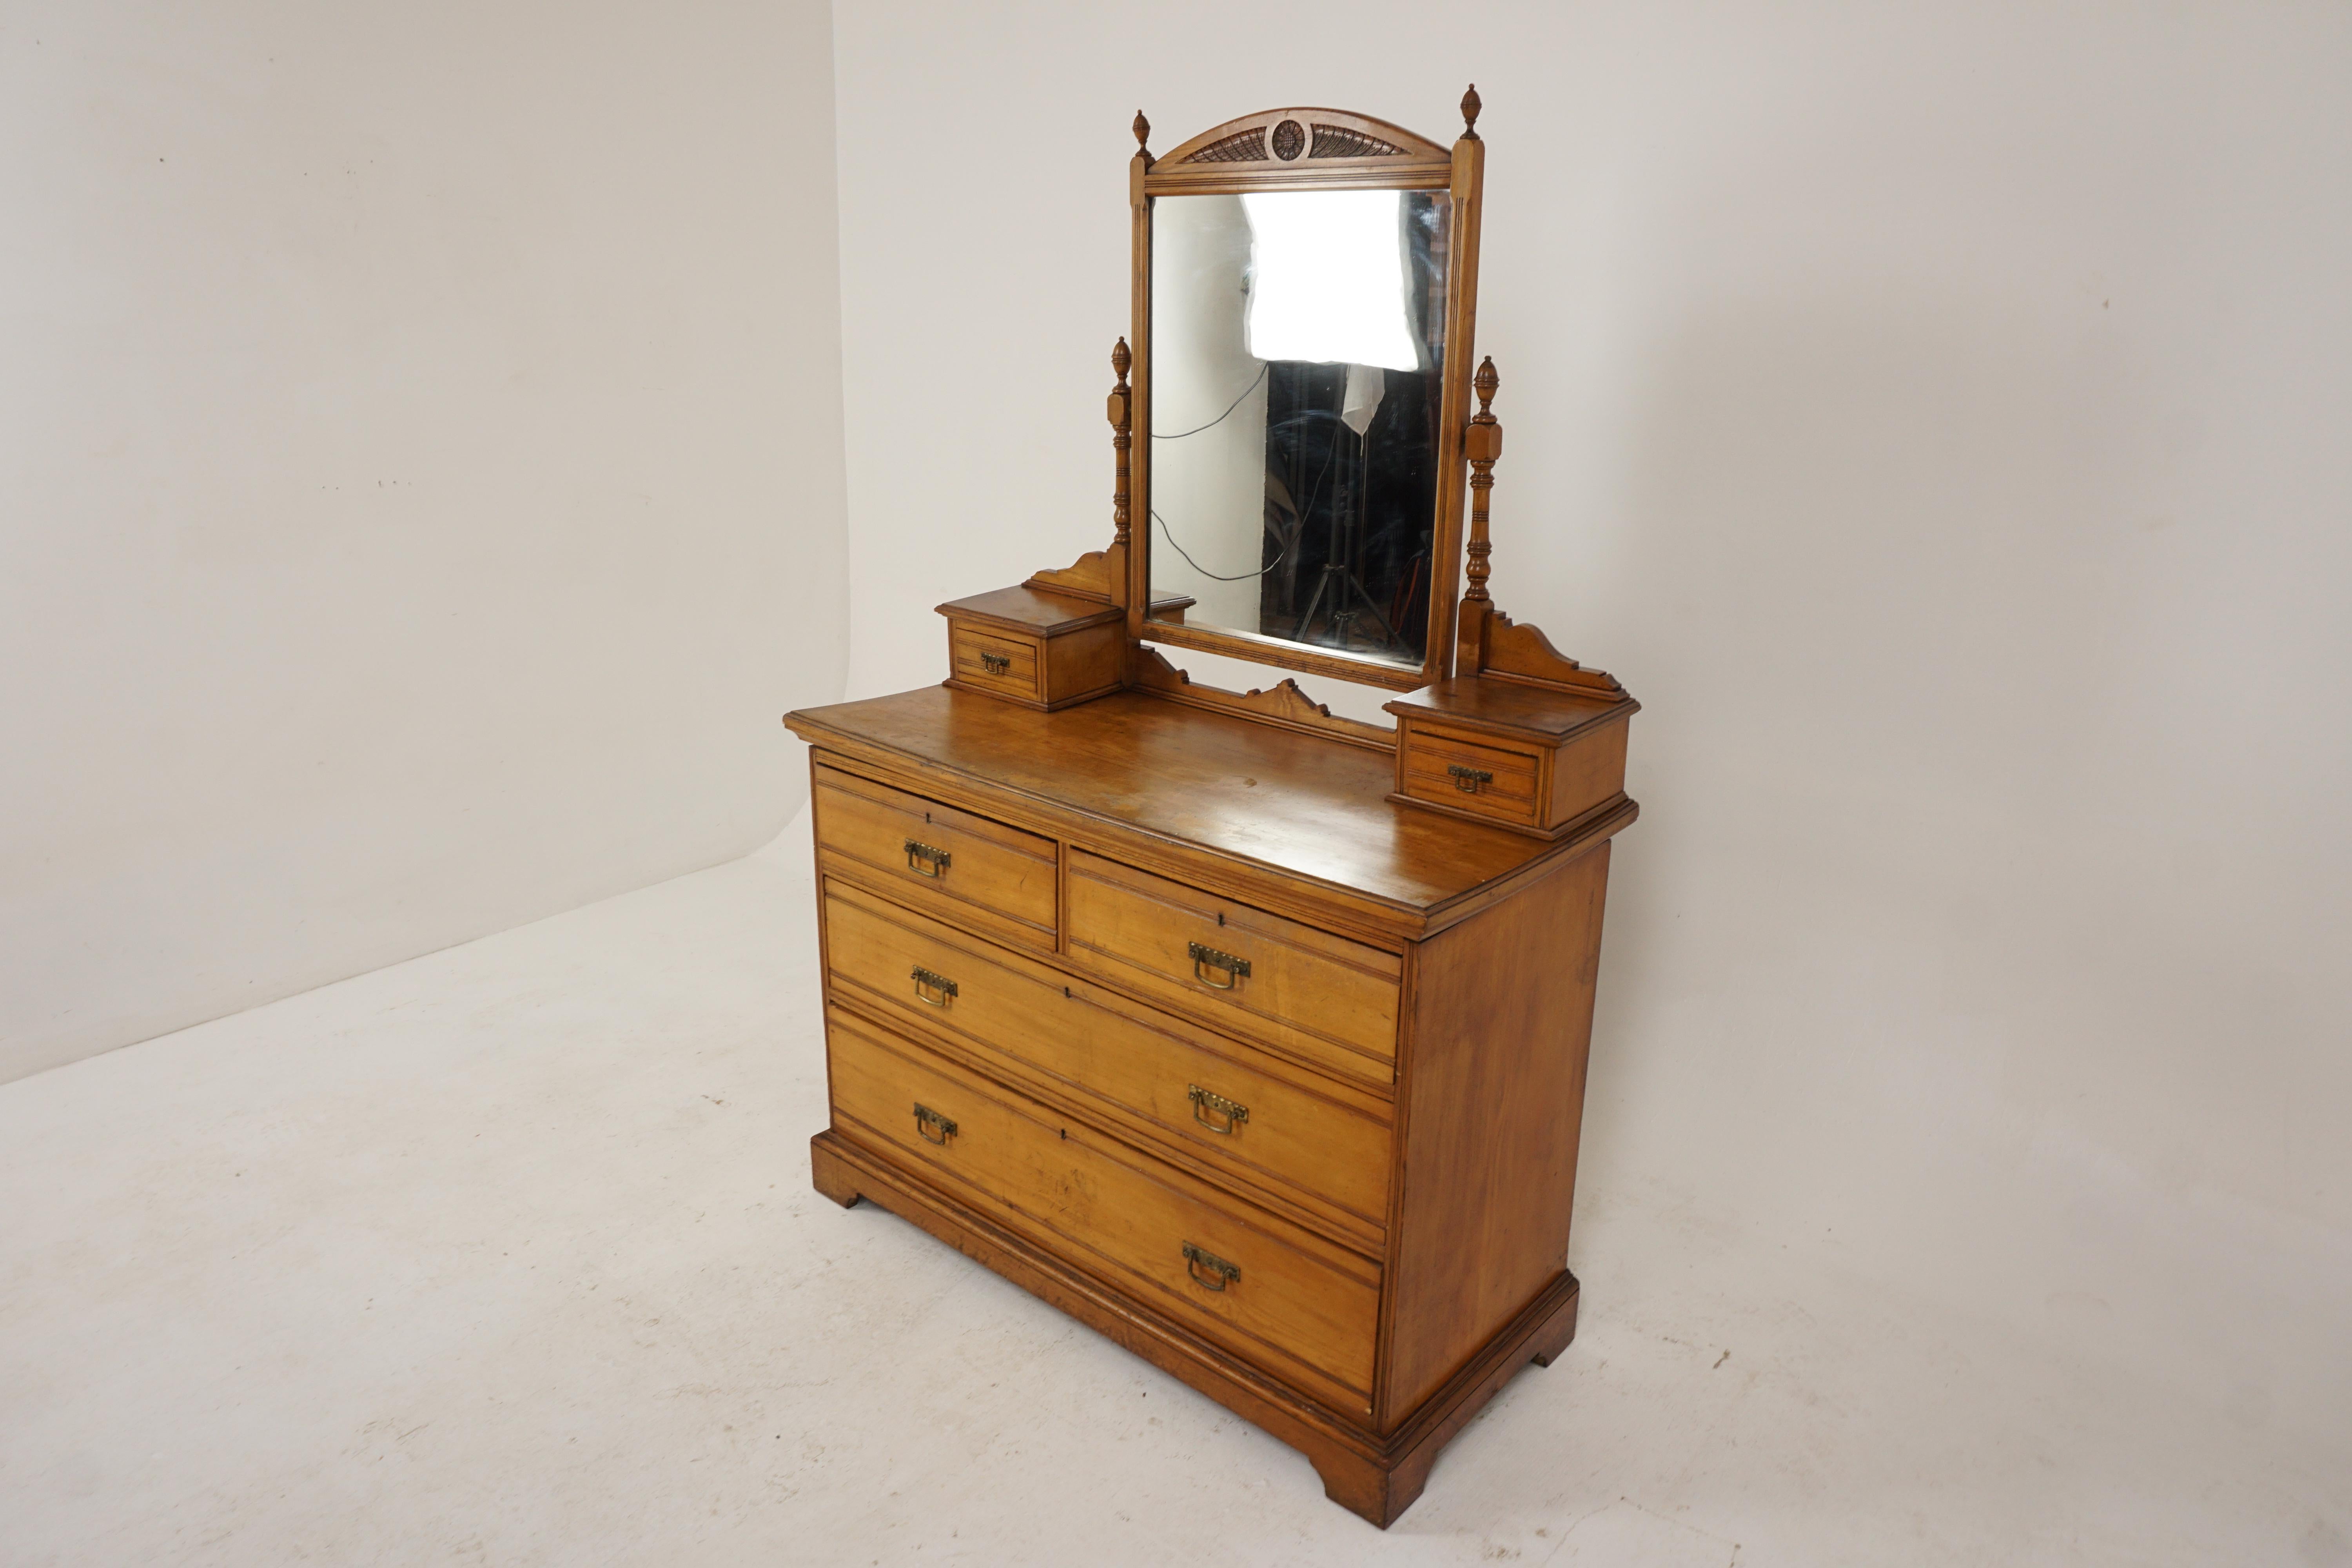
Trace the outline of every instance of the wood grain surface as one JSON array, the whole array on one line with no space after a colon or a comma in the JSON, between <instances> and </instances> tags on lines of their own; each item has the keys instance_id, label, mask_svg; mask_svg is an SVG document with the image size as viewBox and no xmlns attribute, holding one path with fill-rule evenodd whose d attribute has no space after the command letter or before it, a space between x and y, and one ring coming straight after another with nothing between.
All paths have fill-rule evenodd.
<instances>
[{"instance_id":1,"label":"wood grain surface","mask_svg":"<svg viewBox=\"0 0 2352 1568\"><path fill-rule=\"evenodd\" d=\"M1171 1158L1202 1162L1213 1176L1246 1184L1255 1195L1377 1257L1388 1205L1391 1109L1385 1100L1285 1063L1236 1039L1192 1027L1153 1009L840 881L828 879L824 908L829 942L828 994L905 1029L927 1034L1033 1093L1056 1099L1116 1132L1143 1139ZM942 1006L918 993L910 975L917 966L955 981L959 992ZM1195 1087L1244 1110L1239 1121L1192 1100Z\"/></svg>"},{"instance_id":2,"label":"wood grain surface","mask_svg":"<svg viewBox=\"0 0 2352 1568\"><path fill-rule=\"evenodd\" d=\"M1234 1352L1348 1409L1369 1414L1378 1291L1378 1268L1355 1254L1238 1200L926 1050L909 1039L836 1013L828 1026L836 1128L957 1184L976 1204L995 1208L1011 1226L1086 1258ZM1221 1289L1201 1284L1183 1249L1187 1242L1239 1270ZM955 1128L942 1143L925 1137L915 1116L921 1105Z\"/></svg>"}]
</instances>

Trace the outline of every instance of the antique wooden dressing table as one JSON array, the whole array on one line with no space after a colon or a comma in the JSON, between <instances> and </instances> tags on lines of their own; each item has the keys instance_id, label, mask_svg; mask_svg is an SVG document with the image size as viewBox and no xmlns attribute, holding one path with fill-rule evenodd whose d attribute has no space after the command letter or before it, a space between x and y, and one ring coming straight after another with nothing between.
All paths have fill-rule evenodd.
<instances>
[{"instance_id":1,"label":"antique wooden dressing table","mask_svg":"<svg viewBox=\"0 0 2352 1568\"><path fill-rule=\"evenodd\" d=\"M1573 1337L1579 1287L1565 1263L1611 839L1637 812L1622 790L1631 697L1492 606L1486 503L1500 445L1491 361L1470 374L1483 163L1475 89L1451 149L1381 121L1324 109L1284 109L1226 122L1155 160L1140 114L1130 173L1135 348L1113 351L1114 538L1108 548L1010 587L944 605L951 673L942 686L789 714L812 752L832 1121L812 1142L814 1185L845 1205L867 1198L950 1243L1307 1454L1335 1500L1385 1527L1418 1496L1439 1449L1525 1362L1547 1364ZM1243 696L1194 685L1150 645L1211 650L1395 690L1393 729L1334 717L1289 681Z\"/></svg>"}]
</instances>

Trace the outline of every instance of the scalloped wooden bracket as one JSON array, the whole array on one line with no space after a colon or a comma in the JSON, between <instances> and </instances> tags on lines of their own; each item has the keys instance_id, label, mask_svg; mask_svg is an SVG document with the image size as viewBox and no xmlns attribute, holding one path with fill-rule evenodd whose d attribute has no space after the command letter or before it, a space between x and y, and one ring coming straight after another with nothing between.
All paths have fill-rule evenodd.
<instances>
[{"instance_id":1,"label":"scalloped wooden bracket","mask_svg":"<svg viewBox=\"0 0 2352 1568\"><path fill-rule=\"evenodd\" d=\"M1470 527L1465 553L1468 587L1458 608L1453 674L1456 677L1496 679L1570 691L1612 701L1631 700L1622 685L1605 671L1588 669L1559 652L1538 626L1518 626L1492 604L1486 585L1490 572L1490 496L1502 444L1502 427L1490 407L1501 383L1490 355L1483 360L1473 380L1480 408L1465 430L1464 452L1472 468ZM1479 105L1474 86L1464 101L1465 117L1474 123Z\"/></svg>"},{"instance_id":2,"label":"scalloped wooden bracket","mask_svg":"<svg viewBox=\"0 0 2352 1568\"><path fill-rule=\"evenodd\" d=\"M1116 604L1115 591L1124 581L1124 572L1117 569L1113 557L1121 552L1116 543L1108 550L1086 552L1068 568L1039 570L1029 577L1024 585L1033 589L1066 595L1107 604Z\"/></svg>"},{"instance_id":3,"label":"scalloped wooden bracket","mask_svg":"<svg viewBox=\"0 0 2352 1568\"><path fill-rule=\"evenodd\" d=\"M1247 721L1391 753L1397 745L1396 730L1333 715L1328 706L1312 700L1293 679L1286 679L1271 689L1238 693L1194 683L1189 674L1173 667L1156 648L1145 647L1138 663L1136 687L1163 699L1234 716Z\"/></svg>"},{"instance_id":4,"label":"scalloped wooden bracket","mask_svg":"<svg viewBox=\"0 0 2352 1568\"><path fill-rule=\"evenodd\" d=\"M1486 604L1475 610L1465 600L1460 626L1456 674L1552 688L1613 701L1631 700L1622 685L1606 671L1589 668L1559 653L1538 626L1516 625L1508 616Z\"/></svg>"}]
</instances>

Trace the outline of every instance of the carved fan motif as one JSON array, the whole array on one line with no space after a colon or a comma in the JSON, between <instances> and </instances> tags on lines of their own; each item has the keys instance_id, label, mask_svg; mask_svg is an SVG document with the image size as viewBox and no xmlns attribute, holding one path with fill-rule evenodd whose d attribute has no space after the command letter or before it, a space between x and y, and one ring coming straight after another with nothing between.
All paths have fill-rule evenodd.
<instances>
[{"instance_id":1,"label":"carved fan motif","mask_svg":"<svg viewBox=\"0 0 2352 1568\"><path fill-rule=\"evenodd\" d=\"M1309 156L1318 159L1324 158L1405 155L1405 149L1358 130L1316 122L1313 126L1313 142Z\"/></svg>"},{"instance_id":2,"label":"carved fan motif","mask_svg":"<svg viewBox=\"0 0 2352 1568\"><path fill-rule=\"evenodd\" d=\"M1254 128L1222 139L1189 155L1184 161L1189 163L1223 162L1245 162L1266 160L1265 133L1263 128Z\"/></svg>"},{"instance_id":3,"label":"carved fan motif","mask_svg":"<svg viewBox=\"0 0 2352 1568\"><path fill-rule=\"evenodd\" d=\"M1295 160L1304 148L1306 142L1305 132L1296 121L1285 120L1274 128L1272 142L1273 150L1276 157L1284 161Z\"/></svg>"}]
</instances>

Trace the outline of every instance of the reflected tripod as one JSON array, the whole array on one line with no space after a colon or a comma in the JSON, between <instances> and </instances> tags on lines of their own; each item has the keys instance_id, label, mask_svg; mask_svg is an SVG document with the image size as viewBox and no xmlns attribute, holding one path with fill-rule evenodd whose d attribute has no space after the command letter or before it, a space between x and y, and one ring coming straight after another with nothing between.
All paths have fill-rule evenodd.
<instances>
[{"instance_id":1,"label":"reflected tripod","mask_svg":"<svg viewBox=\"0 0 2352 1568\"><path fill-rule=\"evenodd\" d=\"M1368 613L1381 629L1381 646L1391 650L1402 644L1395 629L1360 577L1369 487L1368 435L1358 435L1342 422L1334 441L1353 437L1354 451L1342 468L1339 489L1332 502L1328 552L1315 589L1295 626L1290 640L1307 642L1306 630L1329 596L1328 647L1348 647L1356 618Z\"/></svg>"}]
</instances>

